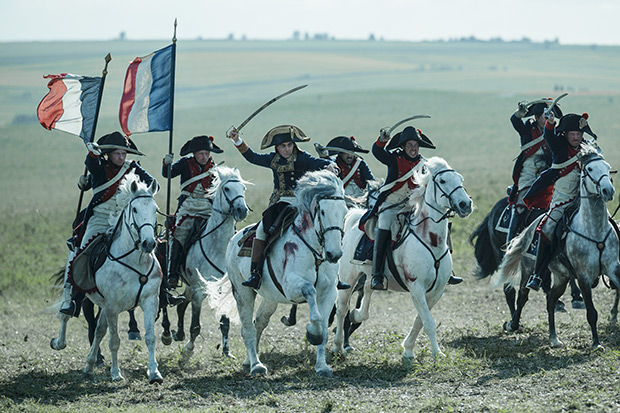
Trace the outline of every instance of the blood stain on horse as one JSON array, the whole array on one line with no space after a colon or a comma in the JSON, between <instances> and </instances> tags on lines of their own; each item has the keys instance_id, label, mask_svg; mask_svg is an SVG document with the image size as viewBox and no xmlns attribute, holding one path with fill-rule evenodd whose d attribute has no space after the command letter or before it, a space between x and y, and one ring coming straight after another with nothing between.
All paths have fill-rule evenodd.
<instances>
[{"instance_id":1,"label":"blood stain on horse","mask_svg":"<svg viewBox=\"0 0 620 413\"><path fill-rule=\"evenodd\" d=\"M407 271L407 269L403 266L401 266L404 276L406 281L413 282L417 280L417 277Z\"/></svg>"},{"instance_id":2,"label":"blood stain on horse","mask_svg":"<svg viewBox=\"0 0 620 413\"><path fill-rule=\"evenodd\" d=\"M304 232L309 228L312 226L312 220L309 213L305 213L302 220L300 228L300 232Z\"/></svg>"},{"instance_id":3,"label":"blood stain on horse","mask_svg":"<svg viewBox=\"0 0 620 413\"><path fill-rule=\"evenodd\" d=\"M436 233L432 232L430 232L429 235L430 239L430 243L432 247L437 247L438 243L438 236Z\"/></svg>"},{"instance_id":4,"label":"blood stain on horse","mask_svg":"<svg viewBox=\"0 0 620 413\"><path fill-rule=\"evenodd\" d=\"M287 242L284 246L285 255L283 263L283 273L286 269L286 268L289 257L294 258L298 249L298 247L296 243L291 242Z\"/></svg>"}]
</instances>

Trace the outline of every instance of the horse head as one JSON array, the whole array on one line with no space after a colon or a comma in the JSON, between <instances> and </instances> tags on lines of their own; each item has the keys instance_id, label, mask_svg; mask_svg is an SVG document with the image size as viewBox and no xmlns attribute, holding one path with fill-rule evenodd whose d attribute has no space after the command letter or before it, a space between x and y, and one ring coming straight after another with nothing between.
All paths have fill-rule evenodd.
<instances>
[{"instance_id":1,"label":"horse head","mask_svg":"<svg viewBox=\"0 0 620 413\"><path fill-rule=\"evenodd\" d=\"M425 166L428 172L424 172L416 179L422 187L426 182L425 200L430 206L446 212L453 211L462 218L468 216L473 211L473 203L463 185L464 180L462 176L448 165L444 159L437 157L432 157L426 161Z\"/></svg>"},{"instance_id":2,"label":"horse head","mask_svg":"<svg viewBox=\"0 0 620 413\"><path fill-rule=\"evenodd\" d=\"M334 263L338 261L342 255L342 241L344 220L347 210L342 182L336 175L329 171L324 170L307 173L298 181L295 193L298 207L309 214L313 222L313 226L319 241L325 250L325 257L329 262Z\"/></svg>"},{"instance_id":3,"label":"horse head","mask_svg":"<svg viewBox=\"0 0 620 413\"><path fill-rule=\"evenodd\" d=\"M213 190L214 194L213 209L221 212L226 215L232 215L235 221L242 221L247 217L248 209L245 200L246 181L243 180L238 169L218 165L215 185Z\"/></svg>"},{"instance_id":4,"label":"horse head","mask_svg":"<svg viewBox=\"0 0 620 413\"><path fill-rule=\"evenodd\" d=\"M615 194L615 190L611 180L610 171L610 165L606 162L601 154L597 151L595 147L591 145L587 145L582 149L579 161L581 166L581 198L592 197L600 197L603 202L608 202L612 200Z\"/></svg>"},{"instance_id":5,"label":"horse head","mask_svg":"<svg viewBox=\"0 0 620 413\"><path fill-rule=\"evenodd\" d=\"M158 184L154 179L149 187L143 182L140 181L140 177L133 173L128 173L121 184L118 199L118 204L123 208L120 217L123 221L123 225L128 229L135 248L145 253L150 254L155 248L157 244L156 237L156 227L157 223L156 219L157 205L154 199L154 196L158 189Z\"/></svg>"}]
</instances>

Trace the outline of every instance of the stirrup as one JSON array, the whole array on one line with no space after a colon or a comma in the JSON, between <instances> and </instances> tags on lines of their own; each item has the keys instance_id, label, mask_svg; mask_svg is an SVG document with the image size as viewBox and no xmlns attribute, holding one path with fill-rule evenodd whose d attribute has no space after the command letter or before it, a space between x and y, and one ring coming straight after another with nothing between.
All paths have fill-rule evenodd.
<instances>
[{"instance_id":1,"label":"stirrup","mask_svg":"<svg viewBox=\"0 0 620 413\"><path fill-rule=\"evenodd\" d=\"M537 291L541 288L542 278L535 274L532 274L529 279L526 285L527 288L532 290Z\"/></svg>"},{"instance_id":2,"label":"stirrup","mask_svg":"<svg viewBox=\"0 0 620 413\"><path fill-rule=\"evenodd\" d=\"M77 317L77 306L75 300L70 300L68 305L65 307L61 307L59 310L60 313L70 316L75 317Z\"/></svg>"},{"instance_id":3,"label":"stirrup","mask_svg":"<svg viewBox=\"0 0 620 413\"><path fill-rule=\"evenodd\" d=\"M385 276L378 276L374 275L376 276L372 276L371 287L372 290L387 290L387 286L384 285Z\"/></svg>"},{"instance_id":4,"label":"stirrup","mask_svg":"<svg viewBox=\"0 0 620 413\"><path fill-rule=\"evenodd\" d=\"M252 272L250 275L249 279L243 282L242 283L243 286L249 287L255 289L259 289L261 284L261 278L262 278L261 274L260 274L256 272Z\"/></svg>"}]
</instances>

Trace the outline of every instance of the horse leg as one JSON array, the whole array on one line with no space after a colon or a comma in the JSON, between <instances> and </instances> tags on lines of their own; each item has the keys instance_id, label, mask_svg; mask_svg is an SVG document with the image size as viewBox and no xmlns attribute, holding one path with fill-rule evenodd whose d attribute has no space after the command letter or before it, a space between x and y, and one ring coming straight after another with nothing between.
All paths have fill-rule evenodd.
<instances>
[{"instance_id":1,"label":"horse leg","mask_svg":"<svg viewBox=\"0 0 620 413\"><path fill-rule=\"evenodd\" d=\"M185 337L184 326L184 319L185 313L191 301L187 294L186 296L186 300L177 306L177 330L172 330L172 338L176 341L184 341ZM188 292L186 288L185 295ZM192 306L193 309L193 303Z\"/></svg>"},{"instance_id":2,"label":"horse leg","mask_svg":"<svg viewBox=\"0 0 620 413\"><path fill-rule=\"evenodd\" d=\"M369 309L372 295L374 290L370 289L370 282L364 283L363 296L360 307L353 310L350 315L350 319L352 323L361 323L369 318Z\"/></svg>"},{"instance_id":3,"label":"horse leg","mask_svg":"<svg viewBox=\"0 0 620 413\"><path fill-rule=\"evenodd\" d=\"M613 306L611 312L611 317L610 321L612 324L616 324L617 322L618 311L618 307L620 299L620 289L616 288L615 291L615 298Z\"/></svg>"},{"instance_id":4,"label":"horse leg","mask_svg":"<svg viewBox=\"0 0 620 413\"><path fill-rule=\"evenodd\" d=\"M190 329L190 339L183 349L190 354L193 352L196 338L199 336L201 330L200 319L202 303L205 297L201 290L193 291L191 302L192 304L192 315Z\"/></svg>"},{"instance_id":5,"label":"horse leg","mask_svg":"<svg viewBox=\"0 0 620 413\"><path fill-rule=\"evenodd\" d=\"M158 364L156 360L155 353L156 338L154 330L156 317L158 310L159 301L157 294L142 300L141 305L144 315L145 339L145 343L148 349L149 356L148 371L149 383L163 383L163 378L158 369Z\"/></svg>"},{"instance_id":6,"label":"horse leg","mask_svg":"<svg viewBox=\"0 0 620 413\"><path fill-rule=\"evenodd\" d=\"M137 325L137 323L133 309L129 309L131 310L128 310L129 318L129 324L128 339L133 341L137 341L141 340L141 336L140 331Z\"/></svg>"},{"instance_id":7,"label":"horse leg","mask_svg":"<svg viewBox=\"0 0 620 413\"><path fill-rule=\"evenodd\" d=\"M334 345L333 352L344 356L346 353L344 345L345 343L345 318L350 317L349 314L350 299L352 294L351 289L346 289L344 290L338 290L337 294L336 309L336 330L334 338Z\"/></svg>"},{"instance_id":8,"label":"horse leg","mask_svg":"<svg viewBox=\"0 0 620 413\"><path fill-rule=\"evenodd\" d=\"M512 316L510 321L504 323L503 327L506 332L514 332L518 330L520 326L520 319L522 311L529 298L529 289L522 285L519 289L518 293L517 306L513 315Z\"/></svg>"},{"instance_id":9,"label":"horse leg","mask_svg":"<svg viewBox=\"0 0 620 413\"><path fill-rule=\"evenodd\" d=\"M516 291L514 287L507 283L503 285L503 289L505 296L506 302L509 308L511 317L513 317L515 312Z\"/></svg>"},{"instance_id":10,"label":"horse leg","mask_svg":"<svg viewBox=\"0 0 620 413\"><path fill-rule=\"evenodd\" d=\"M118 334L118 314L113 312L114 311L104 309L102 312L102 316L104 315L108 322L109 338L109 347L111 354L111 364L110 373L113 381L117 381L124 380L118 365L118 350L120 346L120 338Z\"/></svg>"},{"instance_id":11,"label":"horse leg","mask_svg":"<svg viewBox=\"0 0 620 413\"><path fill-rule=\"evenodd\" d=\"M310 344L317 346L323 342L323 322L324 318L317 306L317 292L313 285L306 281L303 281L299 287L299 291L309 305L309 322L306 326L306 338ZM325 321L327 320L328 314L325 314ZM330 312L328 309L326 313Z\"/></svg>"},{"instance_id":12,"label":"horse leg","mask_svg":"<svg viewBox=\"0 0 620 413\"><path fill-rule=\"evenodd\" d=\"M333 375L332 369L326 364L326 346L328 338L328 321L329 315L334 306L337 294L337 290L330 289L324 294L319 295L317 298L317 302L318 310L322 318L321 324L322 324L322 342L317 346L317 350L315 366L315 372L322 377L332 377Z\"/></svg>"},{"instance_id":13,"label":"horse leg","mask_svg":"<svg viewBox=\"0 0 620 413\"><path fill-rule=\"evenodd\" d=\"M564 294L566 288L569 281L569 278L563 278L556 286L555 282L553 287L550 291L547 296L547 306L549 329L549 338L551 347L556 348L561 347L563 343L558 339L556 331L555 320L555 307L559 298Z\"/></svg>"},{"instance_id":14,"label":"horse leg","mask_svg":"<svg viewBox=\"0 0 620 413\"><path fill-rule=\"evenodd\" d=\"M95 316L94 311L94 305L90 299L85 298L82 304L83 313L88 325L88 331L89 343L92 345L94 338L96 328L99 315ZM104 357L101 352L99 347L97 356L96 367L102 367L104 364Z\"/></svg>"},{"instance_id":15,"label":"horse leg","mask_svg":"<svg viewBox=\"0 0 620 413\"><path fill-rule=\"evenodd\" d=\"M252 375L263 375L267 373L267 369L259 360L257 349L257 333L256 328L253 322L253 316L256 294L254 290L242 286L236 289L233 283L233 294L236 302L241 324L241 332L246 350L246 358L243 363L244 368L248 369Z\"/></svg>"},{"instance_id":16,"label":"horse leg","mask_svg":"<svg viewBox=\"0 0 620 413\"><path fill-rule=\"evenodd\" d=\"M594 306L592 298L592 292L590 283L586 282L583 276L578 276L577 279L579 286L581 290L583 299L586 306L587 320L590 325L592 334L593 344L593 350L602 349L604 347L600 344L597 329L597 325L598 315L597 311Z\"/></svg>"},{"instance_id":17,"label":"horse leg","mask_svg":"<svg viewBox=\"0 0 620 413\"><path fill-rule=\"evenodd\" d=\"M56 338L51 339L50 343L50 347L55 350L61 350L66 348L66 334L67 324L71 316L59 312L60 326L58 334Z\"/></svg>"},{"instance_id":18,"label":"horse leg","mask_svg":"<svg viewBox=\"0 0 620 413\"><path fill-rule=\"evenodd\" d=\"M344 324L345 331L344 332L345 336L344 337L344 345L345 351L349 352L355 349L350 345L349 341L351 336L361 325L361 323L352 323L350 320L350 313L347 313ZM361 305L362 299L364 295L363 290L358 292L358 295L356 304L356 308L359 308Z\"/></svg>"},{"instance_id":19,"label":"horse leg","mask_svg":"<svg viewBox=\"0 0 620 413\"><path fill-rule=\"evenodd\" d=\"M410 332L402 344L404 350L402 358L404 363L409 364L414 357L414 345L422 325L426 333L429 338L432 354L435 359L445 356L438 346L436 338L436 324L434 319L431 314L432 307L436 304L443 294L443 288L438 291L433 291L427 295L422 286L421 288L414 284L410 289L412 299L415 307L418 314Z\"/></svg>"},{"instance_id":20,"label":"horse leg","mask_svg":"<svg viewBox=\"0 0 620 413\"><path fill-rule=\"evenodd\" d=\"M296 321L297 305L295 304L291 306L290 312L288 317L284 316L283 315L280 321L286 326L294 326L296 323Z\"/></svg>"},{"instance_id":21,"label":"horse leg","mask_svg":"<svg viewBox=\"0 0 620 413\"><path fill-rule=\"evenodd\" d=\"M220 330L222 335L222 351L224 356L230 358L235 358L233 354L230 352L229 343L229 336L230 320L226 315L222 315L219 322L220 326Z\"/></svg>"},{"instance_id":22,"label":"horse leg","mask_svg":"<svg viewBox=\"0 0 620 413\"><path fill-rule=\"evenodd\" d=\"M99 352L100 345L105 335L106 331L108 327L108 322L106 317L103 311L100 311L96 328L93 340L90 351L86 359L86 365L83 371L83 377L86 379L91 379L92 377L94 367L97 360L97 355Z\"/></svg>"},{"instance_id":23,"label":"horse leg","mask_svg":"<svg viewBox=\"0 0 620 413\"><path fill-rule=\"evenodd\" d=\"M167 305L160 308L162 312L162 326L163 330L161 336L161 340L163 344L167 346L172 343L172 336L170 330L170 326L171 324L169 319Z\"/></svg>"}]
</instances>

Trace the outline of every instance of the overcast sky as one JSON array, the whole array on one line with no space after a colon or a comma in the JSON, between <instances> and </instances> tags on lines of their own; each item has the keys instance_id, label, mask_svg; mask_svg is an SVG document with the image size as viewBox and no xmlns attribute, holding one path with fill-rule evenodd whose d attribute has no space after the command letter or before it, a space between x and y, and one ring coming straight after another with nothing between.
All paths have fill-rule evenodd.
<instances>
[{"instance_id":1,"label":"overcast sky","mask_svg":"<svg viewBox=\"0 0 620 413\"><path fill-rule=\"evenodd\" d=\"M500 37L507 41L527 37L535 41L559 39L562 44L593 44L620 45L620 0L139 0L64 0L60 1L40 0L0 0L0 41L65 40L105 40L117 38L124 31L128 40L161 39L171 38L174 18L178 18L177 38L182 39L211 38L224 38L232 33L237 39L245 36L249 39L290 39L294 31L312 36L316 33L325 33L337 39L367 39L371 33L377 38L388 40L426 40L447 39L474 36L480 39Z\"/></svg>"}]
</instances>

